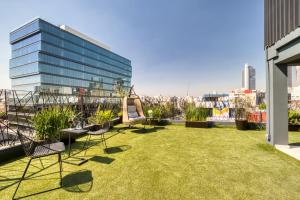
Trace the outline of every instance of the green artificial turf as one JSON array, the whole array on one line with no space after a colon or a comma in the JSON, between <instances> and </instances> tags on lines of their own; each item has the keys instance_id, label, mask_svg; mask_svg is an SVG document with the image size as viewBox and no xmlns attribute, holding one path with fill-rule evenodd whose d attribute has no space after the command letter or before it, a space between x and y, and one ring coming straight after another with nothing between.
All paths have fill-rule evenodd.
<instances>
[{"instance_id":1,"label":"green artificial turf","mask_svg":"<svg viewBox=\"0 0 300 200\"><path fill-rule=\"evenodd\" d=\"M76 166L63 163L63 188L50 190L59 186L59 177L57 160L55 156L42 159L45 169L42 168L39 160L35 160L26 175L30 178L22 183L16 197L24 196L34 193L44 192L43 193L31 196L26 199L70 199L74 200L93 199L179 199L300 199L300 162L283 154L265 143L265 131L239 131L234 128L216 128L206 129L186 128L181 125L170 125L164 127L148 128L146 133L137 129L130 129L118 134L115 130L106 135L108 148L106 155L103 151L103 146L95 142L93 147L89 148L84 157L84 152L80 152L78 156L89 158L88 162L80 166ZM20 177L26 165L28 158L23 158L0 165L0 199L10 199L16 187L16 179ZM300 142L300 133L290 133L290 142ZM75 149L82 145L83 139L75 144Z\"/></svg>"}]
</instances>

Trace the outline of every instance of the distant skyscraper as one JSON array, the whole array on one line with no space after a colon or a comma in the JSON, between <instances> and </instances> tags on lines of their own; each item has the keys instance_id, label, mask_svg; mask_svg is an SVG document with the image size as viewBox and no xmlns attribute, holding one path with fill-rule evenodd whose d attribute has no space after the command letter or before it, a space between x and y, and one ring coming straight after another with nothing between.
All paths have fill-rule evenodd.
<instances>
[{"instance_id":1,"label":"distant skyscraper","mask_svg":"<svg viewBox=\"0 0 300 200\"><path fill-rule=\"evenodd\" d=\"M245 66L242 72L242 87L243 89L254 90L256 89L255 78L255 71L254 67L251 66L247 64L245 64Z\"/></svg>"}]
</instances>

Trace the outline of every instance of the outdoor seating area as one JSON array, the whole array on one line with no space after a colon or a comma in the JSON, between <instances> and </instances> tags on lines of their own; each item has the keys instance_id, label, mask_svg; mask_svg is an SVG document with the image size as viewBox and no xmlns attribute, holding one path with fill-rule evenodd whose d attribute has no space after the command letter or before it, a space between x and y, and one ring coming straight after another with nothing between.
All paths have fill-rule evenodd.
<instances>
[{"instance_id":1,"label":"outdoor seating area","mask_svg":"<svg viewBox=\"0 0 300 200\"><path fill-rule=\"evenodd\" d=\"M20 199L65 200L96 200L101 199L124 200L183 200L206 199L210 200L229 199L235 200L300 199L300 0L226 1L129 1L50 1L46 2L5 0L1 4L1 14L0 101L0 200Z\"/></svg>"},{"instance_id":2,"label":"outdoor seating area","mask_svg":"<svg viewBox=\"0 0 300 200\"><path fill-rule=\"evenodd\" d=\"M5 112L0 120L2 142L0 151L7 156L0 161L0 192L4 195L4 199L36 198L49 199L65 199L100 198L121 199L125 197L129 199L193 199L201 195L206 199L226 197L232 199L251 198L260 199L281 195L293 198L299 195L296 189L299 185L294 180L300 172L299 161L284 154L285 150L265 144L265 134L261 111L255 121L247 119L253 114L243 99L237 99L235 103L235 124L215 123L209 116L212 109L186 102L164 101L149 99L142 99L131 89L128 95L114 101L107 99L100 103L89 96L80 95L76 97L62 96L52 93L45 94L25 93L2 90L3 102ZM290 144L294 145L291 151L295 152L300 141L300 131L290 132ZM298 111L291 114L291 121L299 121ZM10 150L9 155L3 148Z\"/></svg>"},{"instance_id":3,"label":"outdoor seating area","mask_svg":"<svg viewBox=\"0 0 300 200\"><path fill-rule=\"evenodd\" d=\"M138 125L130 129L123 129L125 125L117 125L105 134L105 140L107 144L107 152L103 151L102 141L90 140L89 148L82 150L86 137L80 137L71 147L77 157L86 159L89 161L79 166L62 162L62 186L60 186L60 170L57 155L51 155L37 159L33 159L15 197L18 198L27 196L31 199L94 199L111 197L110 199L149 199L193 199L200 196L206 199L220 199L225 197L229 199L244 199L248 198L255 199L277 198L294 199L299 196L299 184L296 180L300 173L300 169L298 161L280 152L265 143L265 131L240 131L233 127L218 127L207 129L187 128L183 125L151 126L146 126L146 131L139 132L143 125ZM28 157L20 157L0 165L0 187L1 199L11 199L27 164L32 159ZM300 132L293 132L289 134L291 144L300 141ZM68 158L68 151L63 151L62 160Z\"/></svg>"}]
</instances>

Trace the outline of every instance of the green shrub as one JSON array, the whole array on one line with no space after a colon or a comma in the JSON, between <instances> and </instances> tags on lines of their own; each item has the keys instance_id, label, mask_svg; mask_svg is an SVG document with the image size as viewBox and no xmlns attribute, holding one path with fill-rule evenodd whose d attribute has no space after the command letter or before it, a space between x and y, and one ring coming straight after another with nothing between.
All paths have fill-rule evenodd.
<instances>
[{"instance_id":1,"label":"green shrub","mask_svg":"<svg viewBox=\"0 0 300 200\"><path fill-rule=\"evenodd\" d=\"M152 113L154 119L157 119L159 122L162 118L162 111L160 107L158 106L156 107L154 107L152 111L153 111L153 115Z\"/></svg>"},{"instance_id":2,"label":"green shrub","mask_svg":"<svg viewBox=\"0 0 300 200\"><path fill-rule=\"evenodd\" d=\"M162 116L162 118L169 118L173 117L173 113L175 113L175 107L172 103L168 102L164 104L161 106Z\"/></svg>"},{"instance_id":3,"label":"green shrub","mask_svg":"<svg viewBox=\"0 0 300 200\"><path fill-rule=\"evenodd\" d=\"M6 116L6 113L2 111L0 111L0 118L2 118Z\"/></svg>"},{"instance_id":4,"label":"green shrub","mask_svg":"<svg viewBox=\"0 0 300 200\"><path fill-rule=\"evenodd\" d=\"M260 105L259 103L259 110L266 110L266 104L265 103L261 103Z\"/></svg>"},{"instance_id":5,"label":"green shrub","mask_svg":"<svg viewBox=\"0 0 300 200\"><path fill-rule=\"evenodd\" d=\"M123 112L121 111L117 113L118 118L119 117L122 117L123 116Z\"/></svg>"},{"instance_id":6,"label":"green shrub","mask_svg":"<svg viewBox=\"0 0 300 200\"><path fill-rule=\"evenodd\" d=\"M163 115L162 108L158 105L145 105L144 107L143 105L143 110L145 115L147 116L145 117L150 117L158 120L159 122L162 119Z\"/></svg>"},{"instance_id":7,"label":"green shrub","mask_svg":"<svg viewBox=\"0 0 300 200\"><path fill-rule=\"evenodd\" d=\"M294 125L300 125L300 111L296 110L289 110L288 113L288 123Z\"/></svg>"},{"instance_id":8,"label":"green shrub","mask_svg":"<svg viewBox=\"0 0 300 200\"><path fill-rule=\"evenodd\" d=\"M172 102L162 103L154 103L156 104L146 103L144 101L143 107L144 115L145 113L146 117L152 117L158 120L159 121L162 119L170 118L173 117L174 114L178 113L178 109L175 108L174 104L170 103ZM152 111L150 112L152 116L149 115L149 111Z\"/></svg>"},{"instance_id":9,"label":"green shrub","mask_svg":"<svg viewBox=\"0 0 300 200\"><path fill-rule=\"evenodd\" d=\"M74 120L75 116L75 115L74 111L69 108L51 107L52 108L47 108L35 114L32 119L32 124L36 132L36 138L40 140L52 141L58 138L60 129L63 129L69 127L69 121L70 121Z\"/></svg>"},{"instance_id":10,"label":"green shrub","mask_svg":"<svg viewBox=\"0 0 300 200\"><path fill-rule=\"evenodd\" d=\"M192 105L191 105L187 107L185 113L185 119L188 121L206 121L208 116L208 110L206 108L200 107L196 107Z\"/></svg>"},{"instance_id":11,"label":"green shrub","mask_svg":"<svg viewBox=\"0 0 300 200\"><path fill-rule=\"evenodd\" d=\"M252 107L251 103L251 99L248 98L238 97L236 98L235 99L235 120L247 120L247 116L249 112L249 108L250 110Z\"/></svg>"},{"instance_id":12,"label":"green shrub","mask_svg":"<svg viewBox=\"0 0 300 200\"><path fill-rule=\"evenodd\" d=\"M111 122L114 116L113 112L111 111L113 110L101 110L99 107L98 109L95 113L95 114L91 116L88 120L90 124L94 124L103 125L106 123L107 123Z\"/></svg>"}]
</instances>

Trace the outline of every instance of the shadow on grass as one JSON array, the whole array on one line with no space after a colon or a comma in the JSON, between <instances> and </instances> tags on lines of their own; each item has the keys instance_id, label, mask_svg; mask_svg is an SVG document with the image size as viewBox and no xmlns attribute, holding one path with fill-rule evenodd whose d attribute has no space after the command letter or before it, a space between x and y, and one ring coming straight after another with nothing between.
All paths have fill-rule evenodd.
<instances>
[{"instance_id":1,"label":"shadow on grass","mask_svg":"<svg viewBox=\"0 0 300 200\"><path fill-rule=\"evenodd\" d=\"M62 187L65 190L71 192L76 192L80 193L83 192L89 192L92 188L93 184L93 180L92 173L90 170L83 170L81 171L75 172L64 176L62 182L63 182Z\"/></svg>"},{"instance_id":2,"label":"shadow on grass","mask_svg":"<svg viewBox=\"0 0 300 200\"><path fill-rule=\"evenodd\" d=\"M275 147L272 146L268 144L257 144L257 147L262 150L264 151L271 152L275 152L276 151Z\"/></svg>"},{"instance_id":3,"label":"shadow on grass","mask_svg":"<svg viewBox=\"0 0 300 200\"><path fill-rule=\"evenodd\" d=\"M8 178L10 177L2 176L2 175L1 169L2 170L4 169L0 168L1 177L0 182L3 184L4 182L4 185L1 185L0 187L0 191L4 190L18 183L22 175L23 171L20 171L23 169L18 170L10 169L13 171L18 172L18 177ZM36 174L37 174L57 164L57 162L54 162L43 168L36 167L35 165L31 164L30 167L34 167L39 169L38 170L34 172L33 172L25 177L26 180L33 179L39 177L48 175L49 174L36 176ZM27 163L22 160L19 160L25 163ZM53 172L56 173L58 172ZM56 187L55 189L57 189ZM45 192L47 192L46 190ZM30 196L32 196L31 194Z\"/></svg>"},{"instance_id":4,"label":"shadow on grass","mask_svg":"<svg viewBox=\"0 0 300 200\"><path fill-rule=\"evenodd\" d=\"M113 158L99 156L95 156L93 157L89 160L96 162L105 164L109 164L113 162L115 159Z\"/></svg>"},{"instance_id":5,"label":"shadow on grass","mask_svg":"<svg viewBox=\"0 0 300 200\"><path fill-rule=\"evenodd\" d=\"M89 142L89 146L84 148L83 148L85 143L86 137L89 137L85 135L80 137L81 140L76 140L76 141L71 147L71 155L75 156L76 155L86 151L87 149L97 145L99 144L103 144L103 142L101 139L97 139L101 137L93 136ZM105 140L106 142L113 137L119 134L118 130L117 129L113 129L113 131L106 132L104 135L105 136ZM68 152L68 150L67 149L65 153L66 155ZM68 145L65 147L68 149Z\"/></svg>"},{"instance_id":6,"label":"shadow on grass","mask_svg":"<svg viewBox=\"0 0 300 200\"><path fill-rule=\"evenodd\" d=\"M130 145L120 145L122 146L111 147L104 149L105 153L110 154L118 153L126 151L132 148Z\"/></svg>"},{"instance_id":7,"label":"shadow on grass","mask_svg":"<svg viewBox=\"0 0 300 200\"><path fill-rule=\"evenodd\" d=\"M37 195L49 192L60 189L62 187L57 187L55 188L43 191L28 195L15 198L13 199L21 199L34 196Z\"/></svg>"},{"instance_id":8,"label":"shadow on grass","mask_svg":"<svg viewBox=\"0 0 300 200\"><path fill-rule=\"evenodd\" d=\"M46 190L39 192L33 193L28 195L22 196L15 198L16 199L21 199L34 196L45 193L60 189L62 188L63 189L70 192L88 192L92 189L93 183L93 181L92 172L88 170L84 170L82 171L74 172L63 177L62 182L62 186Z\"/></svg>"},{"instance_id":9,"label":"shadow on grass","mask_svg":"<svg viewBox=\"0 0 300 200\"><path fill-rule=\"evenodd\" d=\"M145 129L143 128L131 131L131 132L139 134L147 134L159 131L160 130L162 130L166 128L164 127L156 127L148 128L146 127Z\"/></svg>"}]
</instances>

